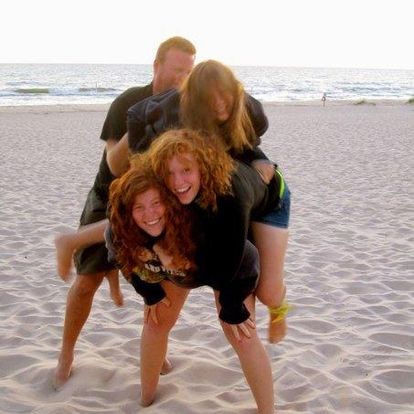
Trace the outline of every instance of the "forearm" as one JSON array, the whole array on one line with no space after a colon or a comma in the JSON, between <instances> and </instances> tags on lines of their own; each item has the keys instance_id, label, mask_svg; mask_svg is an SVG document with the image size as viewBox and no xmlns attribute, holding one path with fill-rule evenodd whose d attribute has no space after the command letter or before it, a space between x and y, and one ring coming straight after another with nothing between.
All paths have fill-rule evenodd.
<instances>
[{"instance_id":1,"label":"forearm","mask_svg":"<svg viewBox=\"0 0 414 414\"><path fill-rule=\"evenodd\" d=\"M74 233L72 234L71 239L72 245L75 251L76 250L87 247L87 246L99 243L103 243L105 241L104 236L104 232L109 220L105 219L94 223L88 224L81 227Z\"/></svg>"},{"instance_id":2,"label":"forearm","mask_svg":"<svg viewBox=\"0 0 414 414\"><path fill-rule=\"evenodd\" d=\"M115 177L119 177L127 171L129 167L129 156L128 137L126 133L118 142L112 140L108 140L107 144L106 153L106 157L109 168L111 172Z\"/></svg>"},{"instance_id":3,"label":"forearm","mask_svg":"<svg viewBox=\"0 0 414 414\"><path fill-rule=\"evenodd\" d=\"M221 307L219 318L225 322L231 324L238 324L244 322L249 318L250 314L247 308L243 302L246 297L251 293L251 291L245 295L244 299L240 298L233 298L229 301L223 298L229 296L224 291L220 291L219 296L219 300Z\"/></svg>"},{"instance_id":4,"label":"forearm","mask_svg":"<svg viewBox=\"0 0 414 414\"><path fill-rule=\"evenodd\" d=\"M222 307L220 314L221 319L231 324L244 322L248 318L250 314L244 304L244 300L255 290L259 276L259 259L257 250L253 244L246 240L244 244L243 252L238 264L237 269L232 277L222 284L220 291L219 300Z\"/></svg>"},{"instance_id":5,"label":"forearm","mask_svg":"<svg viewBox=\"0 0 414 414\"><path fill-rule=\"evenodd\" d=\"M248 258L241 266L237 276L232 282L222 287L219 296L219 301L222 308L221 309L219 317L226 322L232 324L244 322L251 315L244 304L245 299L251 294L253 293L256 287L259 275L259 270L257 260L254 258Z\"/></svg>"}]
</instances>

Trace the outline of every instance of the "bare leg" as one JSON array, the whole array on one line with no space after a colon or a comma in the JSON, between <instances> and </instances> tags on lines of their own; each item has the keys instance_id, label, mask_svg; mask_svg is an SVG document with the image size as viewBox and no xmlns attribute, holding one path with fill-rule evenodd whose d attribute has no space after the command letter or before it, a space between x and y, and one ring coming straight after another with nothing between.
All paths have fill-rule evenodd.
<instances>
[{"instance_id":1,"label":"bare leg","mask_svg":"<svg viewBox=\"0 0 414 414\"><path fill-rule=\"evenodd\" d=\"M258 299L265 305L269 307L276 307L282 304L286 291L283 278L284 264L285 254L287 249L289 233L287 229L280 228L265 224L256 222L252 222L252 228L255 245L259 252L260 260L260 279L255 293ZM269 325L268 338L270 343L276 343L282 340L286 334L287 326L285 318L278 322L272 323L270 318Z\"/></svg>"},{"instance_id":2,"label":"bare leg","mask_svg":"<svg viewBox=\"0 0 414 414\"><path fill-rule=\"evenodd\" d=\"M62 345L54 378L54 386L57 390L67 381L70 375L74 354L74 348L79 335L90 313L94 295L103 280L103 274L95 275L78 275L68 293L62 341Z\"/></svg>"},{"instance_id":3,"label":"bare leg","mask_svg":"<svg viewBox=\"0 0 414 414\"><path fill-rule=\"evenodd\" d=\"M258 408L258 414L274 414L274 396L272 372L269 358L264 347L257 334L256 330L251 330L252 338L245 337L240 341L236 340L228 325L227 326L220 321L226 337L238 355L241 365L244 374L252 392ZM254 307L255 297L251 295L245 300L245 304L251 313L251 319L254 319ZM215 290L216 306L219 314L221 307L218 301L218 297L219 293Z\"/></svg>"},{"instance_id":4,"label":"bare leg","mask_svg":"<svg viewBox=\"0 0 414 414\"><path fill-rule=\"evenodd\" d=\"M154 400L161 370L165 364L169 333L176 322L182 307L190 290L181 288L169 282L162 281L162 285L171 304L168 308L162 303L157 306L158 326L151 320L144 324L141 339L141 350L140 354L141 364L141 405L145 407L150 405Z\"/></svg>"},{"instance_id":5,"label":"bare leg","mask_svg":"<svg viewBox=\"0 0 414 414\"><path fill-rule=\"evenodd\" d=\"M54 241L56 250L57 270L58 275L65 281L67 280L71 270L73 256L74 252L80 248L97 243L100 243L104 241L104 231L108 222L106 219L101 221L84 226L75 231L68 233L60 233L56 235Z\"/></svg>"},{"instance_id":6,"label":"bare leg","mask_svg":"<svg viewBox=\"0 0 414 414\"><path fill-rule=\"evenodd\" d=\"M117 270L113 270L115 271L108 272L105 276L108 281L110 290L110 296L115 304L116 305L120 307L124 305L123 295L120 287L119 280L119 274Z\"/></svg>"}]
</instances>

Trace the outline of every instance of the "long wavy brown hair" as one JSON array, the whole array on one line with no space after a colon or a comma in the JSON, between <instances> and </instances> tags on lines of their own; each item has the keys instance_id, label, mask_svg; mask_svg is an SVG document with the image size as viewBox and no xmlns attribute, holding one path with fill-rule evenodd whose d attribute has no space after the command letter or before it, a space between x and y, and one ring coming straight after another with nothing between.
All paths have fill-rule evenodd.
<instances>
[{"instance_id":1,"label":"long wavy brown hair","mask_svg":"<svg viewBox=\"0 0 414 414\"><path fill-rule=\"evenodd\" d=\"M197 203L203 208L217 210L217 196L222 195L231 194L231 177L232 173L235 168L235 163L232 158L228 155L222 145L221 140L215 137L206 136L196 131L188 129L172 129L159 136L151 145L144 155L148 160L155 174L159 177L167 184L168 174L169 174L168 161L177 155L184 164L191 162L182 155L189 154L193 155L199 169L201 178L200 189L197 199Z\"/></svg>"},{"instance_id":2,"label":"long wavy brown hair","mask_svg":"<svg viewBox=\"0 0 414 414\"><path fill-rule=\"evenodd\" d=\"M246 95L243 86L229 67L215 60L207 60L196 65L181 87L180 94L180 117L183 126L189 128L201 131L206 134L219 136L224 140L226 150L237 154L248 148L252 147L255 141L255 132L246 107ZM224 95L229 94L233 100L233 107L229 119L222 124L218 124L213 109L213 98L211 94L212 89Z\"/></svg>"},{"instance_id":3,"label":"long wavy brown hair","mask_svg":"<svg viewBox=\"0 0 414 414\"><path fill-rule=\"evenodd\" d=\"M139 258L152 238L136 224L132 216L132 210L136 196L145 192L150 189L155 189L159 192L161 201L165 206L165 220L166 224L163 235L157 243L173 258L172 265L178 269L185 269L190 272L195 269L194 262L195 246L193 240L190 212L186 210L159 180L157 180L148 163L142 163L137 167L133 167L121 177L111 183L109 195L109 217L113 234L113 241L116 253L116 258L123 274L129 280L131 272L135 267L143 268L144 264Z\"/></svg>"}]
</instances>

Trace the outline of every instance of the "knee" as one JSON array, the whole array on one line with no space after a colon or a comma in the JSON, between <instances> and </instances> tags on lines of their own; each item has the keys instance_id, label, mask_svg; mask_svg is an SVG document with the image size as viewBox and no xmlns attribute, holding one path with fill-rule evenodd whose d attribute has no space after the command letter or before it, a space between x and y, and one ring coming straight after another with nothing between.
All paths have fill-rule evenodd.
<instances>
[{"instance_id":1,"label":"knee","mask_svg":"<svg viewBox=\"0 0 414 414\"><path fill-rule=\"evenodd\" d=\"M103 279L103 275L94 275L88 276L78 275L72 287L72 291L77 295L82 297L94 295L96 291L99 287Z\"/></svg>"},{"instance_id":2,"label":"knee","mask_svg":"<svg viewBox=\"0 0 414 414\"><path fill-rule=\"evenodd\" d=\"M279 306L283 302L286 292L286 288L282 281L282 283L276 284L272 286L258 286L255 293L260 302L267 306Z\"/></svg>"},{"instance_id":3,"label":"knee","mask_svg":"<svg viewBox=\"0 0 414 414\"><path fill-rule=\"evenodd\" d=\"M241 340L237 340L234 336L235 335L226 335L228 340L230 344L238 355L247 353L253 349L254 345L259 339L256 333L257 332L252 332L250 338L243 336L240 332L240 335L242 339Z\"/></svg>"},{"instance_id":4,"label":"knee","mask_svg":"<svg viewBox=\"0 0 414 414\"><path fill-rule=\"evenodd\" d=\"M257 291L256 293L258 298L260 302L266 306L278 306L282 303L283 299L283 297L281 293L276 291L272 292L268 290L263 290L265 291Z\"/></svg>"},{"instance_id":5,"label":"knee","mask_svg":"<svg viewBox=\"0 0 414 414\"><path fill-rule=\"evenodd\" d=\"M144 325L144 331L149 335L156 337L162 337L167 336L174 325L175 324L167 323L164 321L158 322L158 324L156 324L151 320Z\"/></svg>"}]
</instances>

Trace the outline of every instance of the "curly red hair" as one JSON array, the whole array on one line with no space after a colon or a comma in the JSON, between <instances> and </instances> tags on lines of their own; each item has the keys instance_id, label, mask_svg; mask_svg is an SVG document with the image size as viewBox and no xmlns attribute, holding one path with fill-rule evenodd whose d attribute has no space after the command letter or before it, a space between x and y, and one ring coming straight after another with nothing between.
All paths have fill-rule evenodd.
<instances>
[{"instance_id":1,"label":"curly red hair","mask_svg":"<svg viewBox=\"0 0 414 414\"><path fill-rule=\"evenodd\" d=\"M222 195L231 194L231 176L235 168L235 164L232 158L226 153L221 142L218 138L204 135L199 132L188 129L172 129L159 136L152 144L145 154L155 174L159 177L166 183L167 178L169 173L168 168L168 161L175 156L179 156L184 163L189 163L190 161L181 155L188 153L192 154L199 169L201 178L200 189L197 199L198 203L202 208L216 210L217 206L217 196Z\"/></svg>"},{"instance_id":2,"label":"curly red hair","mask_svg":"<svg viewBox=\"0 0 414 414\"><path fill-rule=\"evenodd\" d=\"M150 189L155 189L159 192L161 201L165 206L165 220L166 224L163 237L157 243L173 258L172 263L174 267L191 271L195 268L194 262L195 248L192 233L190 212L183 208L176 199L155 176L148 164L141 163L138 167L133 167L120 178L113 181L110 186L109 197L109 218L113 235L113 243L115 248L117 261L125 277L129 280L129 276L135 267L143 268L144 264L140 259L140 255L149 244L151 237L136 224L132 216L132 210L136 196Z\"/></svg>"}]
</instances>

